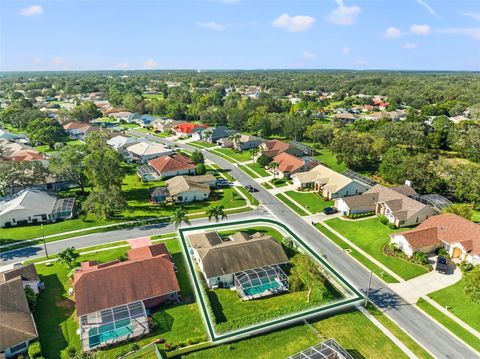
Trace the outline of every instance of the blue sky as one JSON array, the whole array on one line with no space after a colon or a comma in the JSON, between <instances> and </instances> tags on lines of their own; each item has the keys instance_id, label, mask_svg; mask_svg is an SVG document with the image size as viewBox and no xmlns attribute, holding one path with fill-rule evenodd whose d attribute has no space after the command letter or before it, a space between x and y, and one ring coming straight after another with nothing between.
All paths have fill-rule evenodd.
<instances>
[{"instance_id":1,"label":"blue sky","mask_svg":"<svg viewBox=\"0 0 480 359\"><path fill-rule=\"evenodd\" d=\"M46 0L0 0L0 71L29 70L164 69L286 69L290 68L343 69L480 70L480 0L211 0L207 1L165 0Z\"/></svg>"}]
</instances>

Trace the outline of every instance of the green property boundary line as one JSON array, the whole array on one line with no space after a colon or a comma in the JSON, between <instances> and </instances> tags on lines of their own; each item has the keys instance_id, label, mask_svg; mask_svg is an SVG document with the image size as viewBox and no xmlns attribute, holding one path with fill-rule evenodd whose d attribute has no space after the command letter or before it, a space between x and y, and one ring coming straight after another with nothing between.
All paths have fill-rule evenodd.
<instances>
[{"instance_id":1,"label":"green property boundary line","mask_svg":"<svg viewBox=\"0 0 480 359\"><path fill-rule=\"evenodd\" d=\"M335 309L342 309L348 306L352 306L356 303L364 299L364 297L357 289L326 262L311 248L285 225L275 220L258 218L247 220L191 227L184 229L178 229L179 236L183 248L183 252L188 264L190 275L195 287L195 295L200 304L201 309L210 338L215 343L225 342L229 339L232 340L252 334L257 334L265 330L273 330L286 325L292 324L310 317L330 312ZM215 331L212 321L210 317L201 285L195 273L195 269L190 255L188 249L185 233L198 230L249 224L261 224L261 223L274 225L280 227L290 235L312 256L328 270L333 277L347 288L353 293L353 297L318 308L307 310L278 319L272 320L228 333L218 335Z\"/></svg>"}]
</instances>

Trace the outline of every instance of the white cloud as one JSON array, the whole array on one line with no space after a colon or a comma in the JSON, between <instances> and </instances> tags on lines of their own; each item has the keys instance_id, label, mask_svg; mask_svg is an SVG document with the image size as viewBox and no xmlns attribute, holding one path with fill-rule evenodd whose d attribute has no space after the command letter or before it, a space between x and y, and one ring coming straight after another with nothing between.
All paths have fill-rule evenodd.
<instances>
[{"instance_id":1,"label":"white cloud","mask_svg":"<svg viewBox=\"0 0 480 359\"><path fill-rule=\"evenodd\" d=\"M153 69L157 67L158 65L158 64L154 59L150 59L144 62L144 67L147 69Z\"/></svg>"},{"instance_id":2,"label":"white cloud","mask_svg":"<svg viewBox=\"0 0 480 359\"><path fill-rule=\"evenodd\" d=\"M403 48L406 49L411 50L409 49L414 49L418 48L418 44L416 43L410 42L406 42L408 43L403 44Z\"/></svg>"},{"instance_id":3,"label":"white cloud","mask_svg":"<svg viewBox=\"0 0 480 359\"><path fill-rule=\"evenodd\" d=\"M290 32L302 32L308 30L315 22L315 18L310 16L302 15L291 16L285 13L281 15L273 21L271 25L274 27L283 28Z\"/></svg>"},{"instance_id":4,"label":"white cloud","mask_svg":"<svg viewBox=\"0 0 480 359\"><path fill-rule=\"evenodd\" d=\"M197 22L196 25L207 29L219 31L224 29L224 25L217 23L213 21L208 21L210 22Z\"/></svg>"},{"instance_id":5,"label":"white cloud","mask_svg":"<svg viewBox=\"0 0 480 359\"><path fill-rule=\"evenodd\" d=\"M60 66L64 66L68 64L68 62L65 58L61 57L55 57L52 59L52 63L55 65Z\"/></svg>"},{"instance_id":6,"label":"white cloud","mask_svg":"<svg viewBox=\"0 0 480 359\"><path fill-rule=\"evenodd\" d=\"M426 35L430 34L431 30L431 27L428 25L421 25L415 24L410 27L410 32L411 32L418 35Z\"/></svg>"},{"instance_id":7,"label":"white cloud","mask_svg":"<svg viewBox=\"0 0 480 359\"><path fill-rule=\"evenodd\" d=\"M341 52L343 55L347 55L351 53L351 48L348 46L344 46L341 50Z\"/></svg>"},{"instance_id":8,"label":"white cloud","mask_svg":"<svg viewBox=\"0 0 480 359\"><path fill-rule=\"evenodd\" d=\"M313 53L308 51L304 51L302 55L302 59L305 60L312 60L316 58L316 55Z\"/></svg>"},{"instance_id":9,"label":"white cloud","mask_svg":"<svg viewBox=\"0 0 480 359\"><path fill-rule=\"evenodd\" d=\"M402 33L398 28L394 27L390 27L385 30L384 35L385 38L393 39L400 38L402 35Z\"/></svg>"},{"instance_id":10,"label":"white cloud","mask_svg":"<svg viewBox=\"0 0 480 359\"><path fill-rule=\"evenodd\" d=\"M125 70L129 68L130 67L129 63L125 62L120 62L122 63L118 63L115 67L117 69L121 70Z\"/></svg>"},{"instance_id":11,"label":"white cloud","mask_svg":"<svg viewBox=\"0 0 480 359\"><path fill-rule=\"evenodd\" d=\"M480 27L475 27L471 28L445 28L435 29L435 32L439 34L460 35L472 36L475 39L480 40Z\"/></svg>"},{"instance_id":12,"label":"white cloud","mask_svg":"<svg viewBox=\"0 0 480 359\"><path fill-rule=\"evenodd\" d=\"M338 5L338 7L332 10L327 18L329 22L334 23L340 25L347 26L354 25L357 17L362 11L360 7L355 5L353 6L345 6L343 0L335 0Z\"/></svg>"},{"instance_id":13,"label":"white cloud","mask_svg":"<svg viewBox=\"0 0 480 359\"><path fill-rule=\"evenodd\" d=\"M477 21L480 21L480 13L468 12L460 12L460 14L461 14L468 17L472 18Z\"/></svg>"},{"instance_id":14,"label":"white cloud","mask_svg":"<svg viewBox=\"0 0 480 359\"><path fill-rule=\"evenodd\" d=\"M361 59L356 59L354 62L354 64L359 66L363 66L367 65L367 62L365 60Z\"/></svg>"},{"instance_id":15,"label":"white cloud","mask_svg":"<svg viewBox=\"0 0 480 359\"><path fill-rule=\"evenodd\" d=\"M31 5L31 6L24 8L23 7L20 11L20 15L24 16L28 16L39 15L43 13L43 7L39 5Z\"/></svg>"},{"instance_id":16,"label":"white cloud","mask_svg":"<svg viewBox=\"0 0 480 359\"><path fill-rule=\"evenodd\" d=\"M435 17L440 18L440 17L432 7L424 0L416 0L417 3L426 9L429 13L430 14Z\"/></svg>"}]
</instances>

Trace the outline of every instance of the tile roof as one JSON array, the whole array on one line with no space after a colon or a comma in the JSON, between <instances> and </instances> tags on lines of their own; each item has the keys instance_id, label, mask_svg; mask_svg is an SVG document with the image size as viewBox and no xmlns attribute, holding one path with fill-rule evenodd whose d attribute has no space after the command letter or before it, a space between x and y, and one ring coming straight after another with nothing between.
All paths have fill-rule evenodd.
<instances>
[{"instance_id":1,"label":"tile roof","mask_svg":"<svg viewBox=\"0 0 480 359\"><path fill-rule=\"evenodd\" d=\"M210 193L210 183L215 182L215 177L210 174L199 176L177 176L170 179L166 181L166 183L170 196L174 196L188 191L197 190L203 192Z\"/></svg>"},{"instance_id":2,"label":"tile roof","mask_svg":"<svg viewBox=\"0 0 480 359\"><path fill-rule=\"evenodd\" d=\"M263 148L262 154L270 157L274 157L286 151L290 148L290 144L277 140L271 140L264 142L262 145L262 150Z\"/></svg>"},{"instance_id":3,"label":"tile roof","mask_svg":"<svg viewBox=\"0 0 480 359\"><path fill-rule=\"evenodd\" d=\"M283 173L289 172L287 173L292 173L302 168L305 164L305 160L302 159L292 155L285 152L283 152L273 158L273 161L279 163L278 170Z\"/></svg>"},{"instance_id":4,"label":"tile roof","mask_svg":"<svg viewBox=\"0 0 480 359\"><path fill-rule=\"evenodd\" d=\"M149 160L148 163L149 165L156 170L159 174L174 171L193 169L196 168L191 159L185 156L178 154L171 154L173 155L168 155L156 158L157 159Z\"/></svg>"},{"instance_id":5,"label":"tile roof","mask_svg":"<svg viewBox=\"0 0 480 359\"><path fill-rule=\"evenodd\" d=\"M353 182L355 182L350 178L345 176L322 165L318 165L309 171L305 172L301 172L293 175L292 177L296 178L302 183L307 183L318 182L322 186L329 186L330 192L334 193L338 191Z\"/></svg>"},{"instance_id":6,"label":"tile roof","mask_svg":"<svg viewBox=\"0 0 480 359\"><path fill-rule=\"evenodd\" d=\"M38 281L40 280L35 268L34 264L30 264L28 265L23 265L19 267L13 267L15 268L0 273L0 282L5 282L12 279L16 277L20 277L24 280L31 281Z\"/></svg>"},{"instance_id":7,"label":"tile roof","mask_svg":"<svg viewBox=\"0 0 480 359\"><path fill-rule=\"evenodd\" d=\"M408 242L412 241L413 244L425 237L429 234L432 242L439 241L445 242L451 244L459 243L464 247L466 251L473 255L480 255L480 225L454 214L448 213L431 217L425 221L416 228L412 230L404 232L402 234Z\"/></svg>"},{"instance_id":8,"label":"tile roof","mask_svg":"<svg viewBox=\"0 0 480 359\"><path fill-rule=\"evenodd\" d=\"M135 154L141 156L152 155L164 153L167 154L172 152L170 149L163 145L162 144L145 142L140 142L127 147L127 151Z\"/></svg>"},{"instance_id":9,"label":"tile roof","mask_svg":"<svg viewBox=\"0 0 480 359\"><path fill-rule=\"evenodd\" d=\"M22 282L21 277L17 277L6 282L0 283L0 352L6 349L16 345L35 338L38 336L35 324L29 308Z\"/></svg>"},{"instance_id":10,"label":"tile roof","mask_svg":"<svg viewBox=\"0 0 480 359\"><path fill-rule=\"evenodd\" d=\"M169 254L164 244L160 243L147 250L136 249L128 253L129 259L124 262L114 262L97 265L95 261L82 265L82 269L74 274L74 282L76 309L78 316L136 301L162 296L180 290L179 286Z\"/></svg>"},{"instance_id":11,"label":"tile roof","mask_svg":"<svg viewBox=\"0 0 480 359\"><path fill-rule=\"evenodd\" d=\"M182 123L174 127L174 130L184 133L191 133L198 129L204 129L208 127L207 125L201 125L193 123Z\"/></svg>"}]
</instances>

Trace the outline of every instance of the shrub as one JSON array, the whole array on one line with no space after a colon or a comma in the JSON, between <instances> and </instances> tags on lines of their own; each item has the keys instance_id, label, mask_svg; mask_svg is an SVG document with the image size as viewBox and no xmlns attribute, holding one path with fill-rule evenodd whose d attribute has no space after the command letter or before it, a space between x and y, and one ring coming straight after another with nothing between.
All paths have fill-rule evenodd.
<instances>
[{"instance_id":1,"label":"shrub","mask_svg":"<svg viewBox=\"0 0 480 359\"><path fill-rule=\"evenodd\" d=\"M450 256L448 252L445 248L442 247L438 249L437 254L440 256L442 256L448 259L449 257L450 259Z\"/></svg>"},{"instance_id":2,"label":"shrub","mask_svg":"<svg viewBox=\"0 0 480 359\"><path fill-rule=\"evenodd\" d=\"M389 223L389 221L387 217L383 215L381 215L378 217L381 224L388 225Z\"/></svg>"},{"instance_id":3,"label":"shrub","mask_svg":"<svg viewBox=\"0 0 480 359\"><path fill-rule=\"evenodd\" d=\"M271 161L272 163L272 158L268 156L264 155L262 155L257 159L257 163L261 166L264 167L268 166Z\"/></svg>"},{"instance_id":4,"label":"shrub","mask_svg":"<svg viewBox=\"0 0 480 359\"><path fill-rule=\"evenodd\" d=\"M196 166L196 173L199 175L204 175L206 172L206 168L204 164L202 163L198 163Z\"/></svg>"},{"instance_id":5,"label":"shrub","mask_svg":"<svg viewBox=\"0 0 480 359\"><path fill-rule=\"evenodd\" d=\"M473 264L464 260L459 263L458 266L462 273L464 274L470 271L474 268Z\"/></svg>"},{"instance_id":6,"label":"shrub","mask_svg":"<svg viewBox=\"0 0 480 359\"><path fill-rule=\"evenodd\" d=\"M77 350L75 347L69 346L66 349L61 352L61 358L64 359L70 359L75 358L76 354L77 354Z\"/></svg>"},{"instance_id":7,"label":"shrub","mask_svg":"<svg viewBox=\"0 0 480 359\"><path fill-rule=\"evenodd\" d=\"M30 311L34 312L37 304L37 296L33 290L33 289L28 286L26 286L24 290L25 291L26 297L29 307Z\"/></svg>"},{"instance_id":8,"label":"shrub","mask_svg":"<svg viewBox=\"0 0 480 359\"><path fill-rule=\"evenodd\" d=\"M426 264L428 263L428 257L425 253L421 252L415 252L413 255L413 259L417 262L419 263Z\"/></svg>"},{"instance_id":9,"label":"shrub","mask_svg":"<svg viewBox=\"0 0 480 359\"><path fill-rule=\"evenodd\" d=\"M132 343L129 347L129 351L132 352L134 352L140 349L139 345L136 343Z\"/></svg>"},{"instance_id":10,"label":"shrub","mask_svg":"<svg viewBox=\"0 0 480 359\"><path fill-rule=\"evenodd\" d=\"M388 223L388 228L393 229L397 229L397 226L396 225L392 223Z\"/></svg>"},{"instance_id":11,"label":"shrub","mask_svg":"<svg viewBox=\"0 0 480 359\"><path fill-rule=\"evenodd\" d=\"M30 359L38 359L42 357L42 352L40 342L37 341L30 344L28 348L28 355Z\"/></svg>"}]
</instances>

